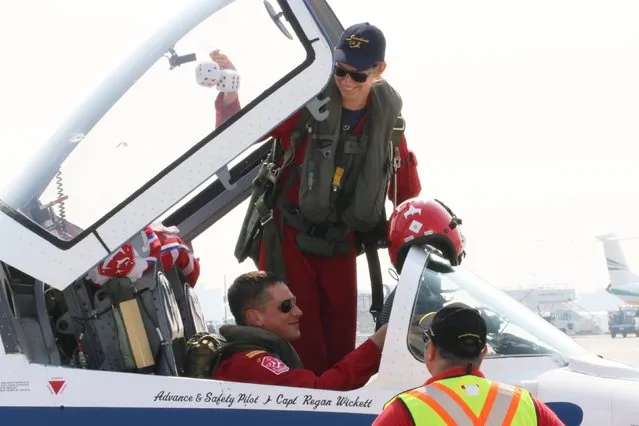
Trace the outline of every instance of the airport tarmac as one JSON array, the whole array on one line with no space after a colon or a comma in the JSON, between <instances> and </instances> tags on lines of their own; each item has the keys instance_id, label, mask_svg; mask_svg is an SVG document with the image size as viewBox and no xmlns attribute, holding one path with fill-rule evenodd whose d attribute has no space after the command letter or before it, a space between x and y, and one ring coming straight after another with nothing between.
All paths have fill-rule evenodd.
<instances>
[{"instance_id":1,"label":"airport tarmac","mask_svg":"<svg viewBox=\"0 0 639 426\"><path fill-rule=\"evenodd\" d=\"M574 337L575 341L586 348L595 353L603 356L612 360L623 362L634 366L639 367L639 355L637 355L639 348L639 337L631 335L625 338L621 337L611 338L609 334L600 335L578 336Z\"/></svg>"}]
</instances>

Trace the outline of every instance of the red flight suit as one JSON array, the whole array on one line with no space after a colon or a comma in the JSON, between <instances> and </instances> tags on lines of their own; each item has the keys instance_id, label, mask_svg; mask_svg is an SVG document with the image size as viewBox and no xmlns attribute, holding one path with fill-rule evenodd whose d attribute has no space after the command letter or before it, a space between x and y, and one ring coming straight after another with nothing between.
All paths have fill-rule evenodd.
<instances>
[{"instance_id":1,"label":"red flight suit","mask_svg":"<svg viewBox=\"0 0 639 426\"><path fill-rule=\"evenodd\" d=\"M381 353L378 347L369 339L348 355L342 360L319 376L307 369L291 369L283 362L268 352L258 350L235 353L227 359L222 361L213 375L212 379L239 382L332 390L346 391L360 388L378 371Z\"/></svg>"},{"instance_id":2,"label":"red flight suit","mask_svg":"<svg viewBox=\"0 0 639 426\"><path fill-rule=\"evenodd\" d=\"M357 287L356 256L355 252L339 256L324 257L301 252L296 243L297 230L284 224L281 244L289 287L297 299L297 303L303 313L300 322L301 338L292 343L305 367L319 374L345 357L355 346L357 322ZM414 155L407 147L406 140L403 135L399 147L402 164L397 173L397 203L418 196L421 190L420 180L417 171L417 161ZM284 152L289 146L291 133L296 125L301 110L292 115L268 134L263 140L271 137L279 139ZM239 100L227 106L222 103L222 93L215 100L217 127L240 109ZM282 194L290 205L298 205L298 196L300 182L298 178L286 194ZM306 145L305 140L297 146L292 166L300 166L303 162ZM287 183L290 172L290 167L283 170L278 181L279 189ZM265 269L264 254L264 243L260 248L260 269ZM365 120L365 116L353 130L354 135L361 133ZM275 223L279 223L280 214L277 207L274 211ZM389 200L393 200L394 187L390 185L388 193Z\"/></svg>"},{"instance_id":3,"label":"red flight suit","mask_svg":"<svg viewBox=\"0 0 639 426\"><path fill-rule=\"evenodd\" d=\"M377 417L372 426L413 426L414 424L410 415L404 404L400 399L394 401ZM537 424L540 426L565 426L564 424L550 408L535 398L533 396L533 401L535 405L537 413ZM452 369L440 375L428 379L423 385L427 385L438 380L466 375L466 368ZM484 378L483 374L479 370L474 370L471 374Z\"/></svg>"}]
</instances>

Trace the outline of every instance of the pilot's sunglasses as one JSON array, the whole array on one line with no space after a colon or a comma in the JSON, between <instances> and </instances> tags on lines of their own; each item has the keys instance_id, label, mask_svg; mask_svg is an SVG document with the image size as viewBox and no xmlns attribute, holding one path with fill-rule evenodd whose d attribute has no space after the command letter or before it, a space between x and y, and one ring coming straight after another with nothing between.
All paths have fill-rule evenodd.
<instances>
[{"instance_id":1,"label":"pilot's sunglasses","mask_svg":"<svg viewBox=\"0 0 639 426\"><path fill-rule=\"evenodd\" d=\"M338 77L345 77L348 73L352 80L358 83L362 83L366 81L370 74L363 72L347 71L347 70L335 64L334 70L334 74Z\"/></svg>"},{"instance_id":2,"label":"pilot's sunglasses","mask_svg":"<svg viewBox=\"0 0 639 426\"><path fill-rule=\"evenodd\" d=\"M283 313L288 313L292 310L295 305L295 303L294 299L285 299L279 306L279 310Z\"/></svg>"},{"instance_id":3,"label":"pilot's sunglasses","mask_svg":"<svg viewBox=\"0 0 639 426\"><path fill-rule=\"evenodd\" d=\"M432 338L432 332L430 328L423 330L422 338L424 342L424 343L428 344L429 340L430 342Z\"/></svg>"}]
</instances>

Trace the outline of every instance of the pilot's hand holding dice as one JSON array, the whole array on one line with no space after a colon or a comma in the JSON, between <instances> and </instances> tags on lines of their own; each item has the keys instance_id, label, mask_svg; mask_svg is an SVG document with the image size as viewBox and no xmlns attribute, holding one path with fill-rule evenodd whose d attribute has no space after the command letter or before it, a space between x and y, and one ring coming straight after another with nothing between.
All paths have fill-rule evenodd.
<instances>
[{"instance_id":1,"label":"pilot's hand holding dice","mask_svg":"<svg viewBox=\"0 0 639 426\"><path fill-rule=\"evenodd\" d=\"M209 54L213 62L202 62L196 68L196 77L198 84L204 87L211 87L215 86L220 92L227 93L234 93L239 90L240 78L239 74L232 63L225 54L221 54L218 48Z\"/></svg>"},{"instance_id":2,"label":"pilot's hand holding dice","mask_svg":"<svg viewBox=\"0 0 639 426\"><path fill-rule=\"evenodd\" d=\"M221 54L219 49L214 49L209 55L212 61L218 64L222 70L227 69L236 70L236 69L232 62L228 58L226 54Z\"/></svg>"}]
</instances>

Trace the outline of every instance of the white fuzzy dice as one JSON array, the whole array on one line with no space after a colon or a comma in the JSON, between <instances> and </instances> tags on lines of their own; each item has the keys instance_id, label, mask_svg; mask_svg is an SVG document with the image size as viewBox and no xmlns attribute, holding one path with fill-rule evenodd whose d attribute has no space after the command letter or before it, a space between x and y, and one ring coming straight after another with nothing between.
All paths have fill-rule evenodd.
<instances>
[{"instance_id":1,"label":"white fuzzy dice","mask_svg":"<svg viewBox=\"0 0 639 426\"><path fill-rule=\"evenodd\" d=\"M219 91L224 93L229 92L234 92L239 90L240 82L240 77L239 73L235 70L229 69L225 69L221 71L221 75L218 83L217 84L217 88Z\"/></svg>"},{"instance_id":2,"label":"white fuzzy dice","mask_svg":"<svg viewBox=\"0 0 639 426\"><path fill-rule=\"evenodd\" d=\"M196 68L196 79L198 84L204 87L210 88L216 86L220 80L222 73L222 71L217 63L213 62L204 62L199 64Z\"/></svg>"},{"instance_id":3,"label":"white fuzzy dice","mask_svg":"<svg viewBox=\"0 0 639 426\"><path fill-rule=\"evenodd\" d=\"M196 68L196 80L199 85L207 88L216 87L221 92L234 92L239 90L240 80L240 75L236 70L228 69L222 70L216 62L201 62Z\"/></svg>"}]
</instances>

